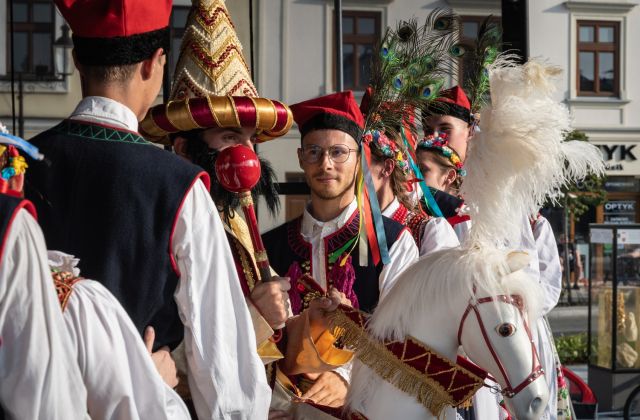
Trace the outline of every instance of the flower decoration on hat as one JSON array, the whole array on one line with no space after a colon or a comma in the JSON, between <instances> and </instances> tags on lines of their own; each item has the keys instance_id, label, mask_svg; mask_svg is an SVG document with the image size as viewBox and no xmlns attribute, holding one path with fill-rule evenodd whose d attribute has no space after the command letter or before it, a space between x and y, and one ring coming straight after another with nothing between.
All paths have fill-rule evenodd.
<instances>
[{"instance_id":1,"label":"flower decoration on hat","mask_svg":"<svg viewBox=\"0 0 640 420\"><path fill-rule=\"evenodd\" d=\"M0 193L6 193L9 188L9 182L12 178L22 175L26 172L28 165L24 157L20 155L21 151L35 160L41 160L45 157L38 152L37 148L25 140L10 134L4 125L0 124Z\"/></svg>"},{"instance_id":2,"label":"flower decoration on hat","mask_svg":"<svg viewBox=\"0 0 640 420\"><path fill-rule=\"evenodd\" d=\"M411 169L406 155L399 147L396 142L388 137L384 133L374 130L372 131L367 131L363 136L363 143L369 145L372 149L376 150L386 158L394 159L395 165L397 167L402 171L405 176L409 176L411 172Z\"/></svg>"},{"instance_id":3,"label":"flower decoration on hat","mask_svg":"<svg viewBox=\"0 0 640 420\"><path fill-rule=\"evenodd\" d=\"M456 168L458 175L462 176L466 176L466 171L464 168L464 164L456 151L447 145L449 142L447 133L433 133L423 138L418 144L418 149L434 150L449 160L452 165Z\"/></svg>"}]
</instances>

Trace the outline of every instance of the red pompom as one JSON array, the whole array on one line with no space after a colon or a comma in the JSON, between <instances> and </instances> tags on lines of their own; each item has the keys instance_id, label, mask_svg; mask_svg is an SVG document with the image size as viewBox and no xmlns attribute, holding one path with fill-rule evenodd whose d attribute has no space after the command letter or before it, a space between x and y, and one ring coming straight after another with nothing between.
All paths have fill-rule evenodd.
<instances>
[{"instance_id":1,"label":"red pompom","mask_svg":"<svg viewBox=\"0 0 640 420\"><path fill-rule=\"evenodd\" d=\"M237 193L248 191L252 189L259 181L261 174L260 162L254 151L247 147L242 145L236 145L222 150L217 157L215 165L215 172L217 177L221 184L226 190Z\"/></svg>"}]
</instances>

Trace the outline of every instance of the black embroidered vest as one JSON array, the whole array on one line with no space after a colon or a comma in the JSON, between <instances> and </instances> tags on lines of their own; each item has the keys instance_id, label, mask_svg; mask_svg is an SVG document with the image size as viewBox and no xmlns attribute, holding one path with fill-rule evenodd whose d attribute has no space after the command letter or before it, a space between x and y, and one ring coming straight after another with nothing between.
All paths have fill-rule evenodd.
<instances>
[{"instance_id":1,"label":"black embroidered vest","mask_svg":"<svg viewBox=\"0 0 640 420\"><path fill-rule=\"evenodd\" d=\"M164 345L175 346L183 339L183 328L173 296L178 283L179 273L171 251L173 230L183 199L197 179L203 176L201 169L146 141L136 133L91 123L66 120L57 126L35 137L32 141L46 157L50 166L31 161L27 177L27 195L34 203L40 215L40 221L49 248L63 251L79 258L83 277L94 279L109 289L124 307L141 334L149 324L156 329L156 348Z\"/></svg>"},{"instance_id":2,"label":"black embroidered vest","mask_svg":"<svg viewBox=\"0 0 640 420\"><path fill-rule=\"evenodd\" d=\"M378 302L380 292L379 287L379 276L383 268L383 263L374 266L371 249L368 253L368 265L361 267L358 260L359 256L357 243L347 262L344 266L340 266L340 262L343 258L345 252L351 250L350 241L357 241L359 221L359 212L355 211L345 225L340 229L324 239L326 276L328 284L332 285L342 292L363 311L372 312ZM312 293L306 293L305 289L296 281L301 275L313 273L311 250L311 244L305 241L301 234L302 216L280 226L263 235L263 239L270 263L274 270L282 276L291 276L292 285L290 292L290 300L294 313L299 313L306 305ZM383 217L384 228L388 247L391 248L405 227L389 218ZM348 278L354 274L355 278L352 285Z\"/></svg>"}]
</instances>

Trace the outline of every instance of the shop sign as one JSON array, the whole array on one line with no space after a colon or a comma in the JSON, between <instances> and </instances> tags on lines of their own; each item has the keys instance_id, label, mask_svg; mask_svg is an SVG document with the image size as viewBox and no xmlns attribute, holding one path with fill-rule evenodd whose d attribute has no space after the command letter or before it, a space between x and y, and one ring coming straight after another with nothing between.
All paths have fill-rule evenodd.
<instances>
[{"instance_id":1,"label":"shop sign","mask_svg":"<svg viewBox=\"0 0 640 420\"><path fill-rule=\"evenodd\" d=\"M610 177L605 180L605 190L611 192L633 192L635 193L640 192L640 178L628 177Z\"/></svg>"},{"instance_id":2,"label":"shop sign","mask_svg":"<svg viewBox=\"0 0 640 420\"><path fill-rule=\"evenodd\" d=\"M614 201L609 201L604 204L604 222L610 224L626 224L635 223L636 215L636 201L632 200L612 200Z\"/></svg>"},{"instance_id":3,"label":"shop sign","mask_svg":"<svg viewBox=\"0 0 640 420\"><path fill-rule=\"evenodd\" d=\"M640 147L638 142L619 142L617 143L610 143L594 144L601 150L605 164L607 175L640 175Z\"/></svg>"}]
</instances>

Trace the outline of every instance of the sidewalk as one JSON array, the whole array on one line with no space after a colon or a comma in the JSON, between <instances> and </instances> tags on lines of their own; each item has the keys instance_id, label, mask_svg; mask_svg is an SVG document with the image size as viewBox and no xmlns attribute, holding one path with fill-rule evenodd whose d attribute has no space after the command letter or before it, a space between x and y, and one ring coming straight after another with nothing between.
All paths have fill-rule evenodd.
<instances>
[{"instance_id":1,"label":"sidewalk","mask_svg":"<svg viewBox=\"0 0 640 420\"><path fill-rule=\"evenodd\" d=\"M565 290L558 304L547 316L548 321L555 336L581 333L587 331L588 325L588 289L585 287L580 287L580 289L571 290L573 306L568 306L568 295Z\"/></svg>"}]
</instances>

